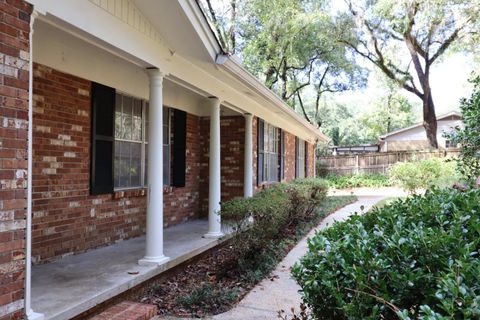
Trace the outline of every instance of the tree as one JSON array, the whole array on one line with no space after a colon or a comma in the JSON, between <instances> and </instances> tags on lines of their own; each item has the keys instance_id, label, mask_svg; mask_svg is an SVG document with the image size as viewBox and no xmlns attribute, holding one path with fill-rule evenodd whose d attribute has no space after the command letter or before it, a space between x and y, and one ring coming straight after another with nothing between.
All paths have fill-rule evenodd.
<instances>
[{"instance_id":1,"label":"tree","mask_svg":"<svg viewBox=\"0 0 480 320\"><path fill-rule=\"evenodd\" d=\"M393 131L396 130L407 127L415 123L415 117L412 105L408 99L400 93L398 87L381 73L376 73L380 81L380 88L386 93L371 101L371 110L366 112L360 117L360 121L364 139L368 140L372 142L377 142L380 136Z\"/></svg>"},{"instance_id":2,"label":"tree","mask_svg":"<svg viewBox=\"0 0 480 320\"><path fill-rule=\"evenodd\" d=\"M237 0L229 0L227 4L224 3L222 6L218 5L214 7L211 0L200 0L199 3L201 8L202 8L213 28L212 28L223 50L233 54L237 52L236 37L237 11Z\"/></svg>"},{"instance_id":3,"label":"tree","mask_svg":"<svg viewBox=\"0 0 480 320\"><path fill-rule=\"evenodd\" d=\"M474 37L478 36L478 20L480 8L479 0L351 0L346 0L348 7L348 14L342 13L340 17L354 22L357 41L353 42L349 38L340 41L348 46L358 55L369 61L402 88L412 93L422 101L423 107L423 123L430 145L434 148L438 148L436 135L437 131L437 125L434 102L430 85L430 69L448 50L464 48Z\"/></svg>"},{"instance_id":4,"label":"tree","mask_svg":"<svg viewBox=\"0 0 480 320\"><path fill-rule=\"evenodd\" d=\"M345 28L335 22L332 16L328 14L327 1L303 0L242 0L230 1L230 8L215 11L210 0L205 0L203 7L223 45L228 46L229 42L235 45L230 51L237 53L243 58L246 68L254 75L263 80L266 86L278 93L280 97L292 107L299 106L304 117L310 122L318 125L320 97L326 92L339 92L362 83L363 70L356 65L353 57L349 56L345 46L338 41L339 37L355 40L344 33L352 28ZM312 89L317 97L306 106L305 97ZM235 38L232 42L225 39Z\"/></svg>"}]
</instances>

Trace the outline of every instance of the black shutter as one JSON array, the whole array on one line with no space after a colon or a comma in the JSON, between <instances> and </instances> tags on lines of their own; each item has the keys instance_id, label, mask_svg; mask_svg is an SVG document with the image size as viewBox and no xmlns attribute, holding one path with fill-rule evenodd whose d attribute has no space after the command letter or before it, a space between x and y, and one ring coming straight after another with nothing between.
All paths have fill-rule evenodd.
<instances>
[{"instance_id":1,"label":"black shutter","mask_svg":"<svg viewBox=\"0 0 480 320\"><path fill-rule=\"evenodd\" d=\"M172 182L174 187L185 187L186 179L186 153L187 121L187 112L179 110L174 110L173 119L173 164L172 173L173 177Z\"/></svg>"},{"instance_id":2,"label":"black shutter","mask_svg":"<svg viewBox=\"0 0 480 320\"><path fill-rule=\"evenodd\" d=\"M115 89L96 83L92 83L91 101L92 107L91 117L92 121L91 162L90 193L94 195L112 193L114 188L114 169L113 165L114 159L114 128L115 100Z\"/></svg>"},{"instance_id":3,"label":"black shutter","mask_svg":"<svg viewBox=\"0 0 480 320\"><path fill-rule=\"evenodd\" d=\"M305 173L304 175L306 179L308 176L308 142L306 141L304 142L305 148Z\"/></svg>"},{"instance_id":4,"label":"black shutter","mask_svg":"<svg viewBox=\"0 0 480 320\"><path fill-rule=\"evenodd\" d=\"M264 147L264 124L263 120L259 119L258 118L257 135L258 140L257 145L257 185L261 185L261 184L264 180Z\"/></svg>"},{"instance_id":5,"label":"black shutter","mask_svg":"<svg viewBox=\"0 0 480 320\"><path fill-rule=\"evenodd\" d=\"M298 137L295 137L295 178L298 178L299 176L299 141Z\"/></svg>"},{"instance_id":6,"label":"black shutter","mask_svg":"<svg viewBox=\"0 0 480 320\"><path fill-rule=\"evenodd\" d=\"M285 177L285 153L285 134L284 130L280 129L279 128L280 132L280 181L282 181Z\"/></svg>"}]
</instances>

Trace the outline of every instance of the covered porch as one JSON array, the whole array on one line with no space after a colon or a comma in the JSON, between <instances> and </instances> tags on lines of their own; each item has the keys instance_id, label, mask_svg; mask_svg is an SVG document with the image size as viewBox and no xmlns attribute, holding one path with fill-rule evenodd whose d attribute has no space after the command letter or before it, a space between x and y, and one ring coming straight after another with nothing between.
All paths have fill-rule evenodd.
<instances>
[{"instance_id":1,"label":"covered porch","mask_svg":"<svg viewBox=\"0 0 480 320\"><path fill-rule=\"evenodd\" d=\"M76 28L62 21L53 21L50 16L32 15L33 30L32 103L32 176L30 217L31 252L26 257L34 263L27 276L26 310L28 319L69 319L213 247L228 238L228 232L221 224L219 212L221 200L227 197L252 195L253 180L252 151L253 115L226 103L211 91L205 91L146 61L128 58L123 50L107 48L95 39L85 39ZM130 152L116 152L128 144ZM234 178L226 177L224 173L234 172ZM126 162L130 163L126 170L121 166ZM89 63L92 56L96 57L94 64ZM121 184L125 177L130 184ZM222 157L231 158L227 164Z\"/></svg>"},{"instance_id":2,"label":"covered porch","mask_svg":"<svg viewBox=\"0 0 480 320\"><path fill-rule=\"evenodd\" d=\"M216 239L202 236L208 231L208 221L199 219L190 221L164 230L164 252L170 259L167 263L160 265L140 266L137 261L145 255L145 237L140 237L120 242L116 244L65 258L49 264L34 266L32 272L32 307L35 311L43 314L46 319L69 319L80 314L101 303L129 289L170 269L195 256L204 252L228 239L232 233L230 228L223 226L222 231L226 236Z\"/></svg>"},{"instance_id":3,"label":"covered porch","mask_svg":"<svg viewBox=\"0 0 480 320\"><path fill-rule=\"evenodd\" d=\"M29 160L25 304L27 319L69 319L141 283L222 242L229 234L221 224L220 201L240 196L251 197L258 183L257 160L268 137L274 157L269 166L280 176L280 130L273 130L273 126L292 131L289 150L295 153L296 136L313 141L315 132L280 100L227 57L206 47L186 12L203 19L195 1L187 1L192 7L182 7L180 2L124 1L130 5L124 8L137 21L142 21L145 28L132 28L131 20L110 7L91 1L73 2L67 6L58 6L51 2L35 1L35 10L31 18L31 46L30 117ZM259 133L259 118L270 120L272 130ZM178 38L167 32L171 26L167 22L185 29ZM159 19L152 13L162 13L168 20ZM294 171L285 168L293 180ZM86 24L84 16L93 17ZM177 45L169 48L168 41ZM205 36L212 36L207 28ZM297 157L291 155L293 165Z\"/></svg>"}]
</instances>

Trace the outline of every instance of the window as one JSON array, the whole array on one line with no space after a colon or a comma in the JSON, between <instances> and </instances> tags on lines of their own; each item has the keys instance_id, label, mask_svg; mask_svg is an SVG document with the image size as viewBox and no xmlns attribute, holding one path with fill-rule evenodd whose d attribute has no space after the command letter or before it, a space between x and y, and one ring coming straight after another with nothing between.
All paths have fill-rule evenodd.
<instances>
[{"instance_id":1,"label":"window","mask_svg":"<svg viewBox=\"0 0 480 320\"><path fill-rule=\"evenodd\" d=\"M279 146L280 142L279 137L279 129L269 124L259 120L259 137L258 150L259 154L258 161L258 182L270 182L279 181Z\"/></svg>"},{"instance_id":2,"label":"window","mask_svg":"<svg viewBox=\"0 0 480 320\"><path fill-rule=\"evenodd\" d=\"M296 138L296 178L305 178L306 165L305 167L306 160L305 157L306 153L305 146L305 141L302 140L298 138Z\"/></svg>"},{"instance_id":3,"label":"window","mask_svg":"<svg viewBox=\"0 0 480 320\"><path fill-rule=\"evenodd\" d=\"M142 187L147 184L148 134L148 102L143 100L122 94L117 92L115 103L115 146L114 169L114 188L117 189ZM164 184L169 184L170 178L169 174L170 162L170 129L169 108L163 108L164 160Z\"/></svg>"}]
</instances>

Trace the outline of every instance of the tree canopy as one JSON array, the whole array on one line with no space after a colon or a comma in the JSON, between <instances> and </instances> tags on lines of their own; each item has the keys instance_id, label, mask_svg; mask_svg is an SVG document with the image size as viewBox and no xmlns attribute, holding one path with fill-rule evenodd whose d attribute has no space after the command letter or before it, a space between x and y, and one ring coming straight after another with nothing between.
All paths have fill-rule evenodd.
<instances>
[{"instance_id":1,"label":"tree canopy","mask_svg":"<svg viewBox=\"0 0 480 320\"><path fill-rule=\"evenodd\" d=\"M227 46L226 50L239 55L243 58L245 67L253 74L264 81L266 86L278 93L281 98L293 107L298 106L307 120L313 124L319 124L319 103L321 95L326 92L340 92L365 83L364 70L357 65L353 56L338 39L351 39L346 33L351 31L352 27L346 27L341 24L349 21L344 20L337 22L329 12L326 1L288 0L233 0L223 7L220 13L215 11L210 0L205 0L200 2L216 28L221 42ZM316 97L310 106L305 106L304 101L307 87L314 91ZM308 112L309 109L314 110L313 114Z\"/></svg>"},{"instance_id":2,"label":"tree canopy","mask_svg":"<svg viewBox=\"0 0 480 320\"><path fill-rule=\"evenodd\" d=\"M358 55L369 61L400 87L412 93L422 101L424 125L431 147L438 148L436 136L437 128L434 100L430 84L430 72L432 65L440 60L448 50L470 48L477 38L479 31L478 19L480 8L480 2L476 0L381 0L374 1L365 0L346 0L348 7L348 14L344 14L343 18L352 21L355 25L356 41L346 38L340 41L349 47Z\"/></svg>"},{"instance_id":3,"label":"tree canopy","mask_svg":"<svg viewBox=\"0 0 480 320\"><path fill-rule=\"evenodd\" d=\"M396 92L395 88L400 88L413 94L422 104L423 122L431 147L438 147L436 136L437 128L434 98L430 84L431 68L450 52L461 50L473 51L477 49L480 32L480 0L345 0L341 3L327 0L198 0L215 29L224 50L238 55L243 59L245 67L279 95L288 104L302 113L308 121L318 126L322 125L339 141L371 141L375 135L384 133L412 123L411 110L408 101ZM366 62L381 72L394 86L374 102L378 108L363 118L350 114L355 125L360 122L366 129L347 134L351 127L345 129L328 127L329 122L338 123L340 118L332 121L322 105L322 98L325 93L341 92L366 85ZM327 108L332 110L340 105L335 103Z\"/></svg>"}]
</instances>

